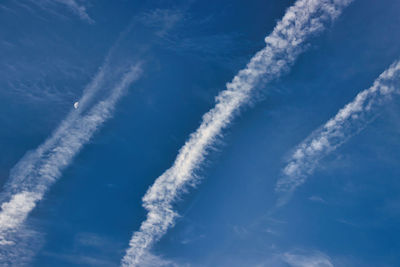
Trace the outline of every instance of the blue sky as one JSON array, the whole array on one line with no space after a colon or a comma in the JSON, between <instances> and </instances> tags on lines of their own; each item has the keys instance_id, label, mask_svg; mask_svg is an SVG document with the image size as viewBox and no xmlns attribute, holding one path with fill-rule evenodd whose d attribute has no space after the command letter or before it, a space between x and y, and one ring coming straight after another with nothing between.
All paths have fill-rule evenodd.
<instances>
[{"instance_id":1,"label":"blue sky","mask_svg":"<svg viewBox=\"0 0 400 267\"><path fill-rule=\"evenodd\" d=\"M5 0L0 5L0 18L3 29L0 33L0 97L3 101L0 110L0 182L2 187L0 221L0 260L3 265L52 266L119 266L123 258L128 265L138 260L137 266L398 266L400 262L399 225L400 215L399 180L400 135L398 89L400 85L399 68L393 65L400 57L400 38L396 33L400 24L400 2L393 0L355 0L347 5L345 0L301 0L294 21L304 24L304 41L298 45L280 45L272 37L282 18L295 1L201 1ZM204 147L190 146L181 166L175 160L186 143L196 138L190 135L200 127L203 116L216 105L215 99L256 54L264 49L273 51L242 76L235 93L248 86L253 90L237 97L243 103L222 128ZM332 9L319 9L309 16L300 12L314 6L339 8L334 20L326 19ZM354 103L334 123L334 132L323 126L349 103ZM310 27L312 18L321 20L321 29L313 33ZM298 163L298 172L287 172L290 163ZM280 181L289 181L290 190L280 190ZM371 88L364 102L355 96ZM134 239L135 235L150 242L148 247ZM149 220L148 211L160 216L161 220ZM299 159L295 154L300 147L306 154ZM188 165L198 151L193 170ZM168 186L186 180L182 187ZM165 226L165 231L152 230L159 225ZM150 231L139 228L148 222ZM78 109L72 108L75 101L81 102ZM282 69L274 70L281 62L285 64Z\"/></svg>"}]
</instances>

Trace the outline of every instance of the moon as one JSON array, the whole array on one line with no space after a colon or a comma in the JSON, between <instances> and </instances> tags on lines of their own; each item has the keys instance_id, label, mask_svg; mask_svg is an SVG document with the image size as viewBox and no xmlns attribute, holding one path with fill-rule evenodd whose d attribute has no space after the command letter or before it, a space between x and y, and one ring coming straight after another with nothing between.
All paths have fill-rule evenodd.
<instances>
[{"instance_id":1,"label":"moon","mask_svg":"<svg viewBox=\"0 0 400 267\"><path fill-rule=\"evenodd\" d=\"M79 102L75 102L73 106L74 106L74 107L76 110L79 106Z\"/></svg>"}]
</instances>

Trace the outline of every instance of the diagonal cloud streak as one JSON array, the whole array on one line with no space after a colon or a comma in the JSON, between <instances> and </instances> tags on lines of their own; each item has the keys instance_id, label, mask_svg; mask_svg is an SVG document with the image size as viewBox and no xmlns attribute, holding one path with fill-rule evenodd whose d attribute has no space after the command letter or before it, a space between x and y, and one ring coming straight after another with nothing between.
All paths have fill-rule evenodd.
<instances>
[{"instance_id":1,"label":"diagonal cloud streak","mask_svg":"<svg viewBox=\"0 0 400 267\"><path fill-rule=\"evenodd\" d=\"M78 101L79 103L79 109L72 109L66 117L60 124L50 137L46 139L44 143L39 146L36 150L28 152L14 167L11 171L9 182L5 185L6 189L0 196L0 202L4 202L4 199L11 194L17 194L21 189L21 185L28 185L27 179L29 179L42 158L52 149L56 146L67 130L81 118L82 113L88 109L99 91L108 85L112 87L114 76L120 77L121 73L121 70L115 67L111 70L110 65L113 64L120 64L112 60L121 43L127 36L130 31L133 24L123 31L118 38L107 54L103 63L96 75L83 91L82 96Z\"/></svg>"},{"instance_id":2,"label":"diagonal cloud streak","mask_svg":"<svg viewBox=\"0 0 400 267\"><path fill-rule=\"evenodd\" d=\"M116 103L133 81L138 78L141 72L140 64L131 67L129 60L132 56L125 53L125 58L121 61L117 54L118 50L121 50L121 44L125 41L134 24L132 23L122 32L107 54L104 61L97 74L85 88L80 99L78 109L72 109L52 134L35 150L27 152L21 160L11 169L9 180L4 186L4 190L0 195L1 210L0 215L0 245L13 243L5 239L8 229L15 229L19 227L50 185L61 175L61 170L70 163L73 157L103 123L109 117ZM99 99L99 95L105 95L108 91L112 92L103 100Z\"/></svg>"},{"instance_id":3,"label":"diagonal cloud streak","mask_svg":"<svg viewBox=\"0 0 400 267\"><path fill-rule=\"evenodd\" d=\"M173 209L173 203L184 188L195 180L195 172L204 160L208 151L220 136L222 130L228 126L233 118L239 111L241 107L248 103L255 87L261 83L266 83L278 77L287 71L293 64L298 55L305 50L308 38L322 31L328 23L332 22L352 0L298 0L294 5L288 9L282 19L276 26L271 34L265 38L266 47L257 53L250 61L245 68L238 73L231 82L226 85L227 89L221 92L216 98L216 106L204 115L200 126L195 132L191 134L189 139L180 150L172 167L163 173L148 190L143 199L143 206L148 212L146 220L141 225L139 231L134 233L121 263L124 266L135 266L139 264L143 256L154 243L160 239L173 224L177 214Z\"/></svg>"},{"instance_id":4,"label":"diagonal cloud streak","mask_svg":"<svg viewBox=\"0 0 400 267\"><path fill-rule=\"evenodd\" d=\"M281 255L283 261L285 262L292 267L334 267L334 266L330 258L326 255L318 251L305 253L300 251L295 251L293 252L287 252Z\"/></svg>"},{"instance_id":5,"label":"diagonal cloud streak","mask_svg":"<svg viewBox=\"0 0 400 267\"><path fill-rule=\"evenodd\" d=\"M48 189L61 175L61 171L70 164L74 157L108 118L110 118L117 102L123 95L131 84L138 79L141 73L140 63L130 67L122 72L122 78L114 86L110 94L104 99L97 102L84 114L83 113L89 104L89 102L104 83L105 70L109 68L106 63L91 83L84 91L79 109L71 111L67 118L63 121L55 132L40 146L35 150L27 153L13 169L10 174L9 182L5 185L5 189L2 195L2 202L0 214L0 261L8 260L3 256L7 254L7 247L15 244L14 240L19 239L15 236L28 215L42 198Z\"/></svg>"},{"instance_id":6,"label":"diagonal cloud streak","mask_svg":"<svg viewBox=\"0 0 400 267\"><path fill-rule=\"evenodd\" d=\"M55 131L35 150L27 152L21 160L11 170L9 179L0 195L0 265L20 266L26 264L38 250L40 246L40 236L25 223L27 217L54 182L61 176L61 172L70 164L74 157L91 138L96 131L102 126L105 121L111 117L116 104L134 81L141 77L142 70L141 63L132 66L132 62L141 62L140 58L144 56L158 38L157 32L172 30L174 25L179 22L180 17L173 14L182 14L178 9L175 13L169 10L164 11L160 9L158 15L168 14L163 18L174 17L173 21L155 26L150 29L144 28L156 32L145 35L145 39L139 42L136 36L131 34L134 27L143 26L141 15L133 17L130 23L120 35L109 51L102 65L97 74L83 91L82 97L78 101L77 107L71 110ZM69 3L72 1L62 0L53 0L57 2Z\"/></svg>"},{"instance_id":7,"label":"diagonal cloud streak","mask_svg":"<svg viewBox=\"0 0 400 267\"><path fill-rule=\"evenodd\" d=\"M94 24L95 22L88 14L85 6L80 4L75 0L28 0L32 3L45 10L51 11L51 6L58 4L65 6L67 8L81 19L81 20L86 22L90 24Z\"/></svg>"},{"instance_id":8,"label":"diagonal cloud streak","mask_svg":"<svg viewBox=\"0 0 400 267\"><path fill-rule=\"evenodd\" d=\"M65 5L66 6L73 12L80 17L80 19L85 21L91 24L95 23L95 22L88 14L85 7L83 5L79 5L75 0L55 0L55 1Z\"/></svg>"},{"instance_id":9,"label":"diagonal cloud streak","mask_svg":"<svg viewBox=\"0 0 400 267\"><path fill-rule=\"evenodd\" d=\"M283 194L281 198L278 202L278 206L284 205L287 201L294 190L305 182L308 176L312 174L321 159L333 151L344 143L351 137L356 134L366 126L376 115L376 109L380 107L390 99L392 95L399 92L398 88L400 85L400 61L396 61L376 79L373 85L369 88L359 93L354 100L341 109L338 113L321 127L315 131L300 144L295 149L283 171L283 176L277 181L275 190Z\"/></svg>"}]
</instances>

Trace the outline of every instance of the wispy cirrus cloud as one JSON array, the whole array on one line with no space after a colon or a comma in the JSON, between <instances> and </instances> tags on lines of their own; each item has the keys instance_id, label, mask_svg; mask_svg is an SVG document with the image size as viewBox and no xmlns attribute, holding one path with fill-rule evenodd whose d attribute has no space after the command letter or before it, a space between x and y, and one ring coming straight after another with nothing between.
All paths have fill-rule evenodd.
<instances>
[{"instance_id":1,"label":"wispy cirrus cloud","mask_svg":"<svg viewBox=\"0 0 400 267\"><path fill-rule=\"evenodd\" d=\"M124 244L108 236L102 234L90 232L80 232L75 235L71 247L60 252L51 247L44 248L41 252L41 254L47 257L63 261L72 266L108 266L106 267L118 266L118 263L109 259L113 257L113 255L122 249Z\"/></svg>"},{"instance_id":2,"label":"wispy cirrus cloud","mask_svg":"<svg viewBox=\"0 0 400 267\"><path fill-rule=\"evenodd\" d=\"M320 252L305 253L305 252L296 251L294 252L287 252L281 255L282 260L288 264L292 267L331 267L335 266L332 263L330 258L326 255Z\"/></svg>"},{"instance_id":3,"label":"wispy cirrus cloud","mask_svg":"<svg viewBox=\"0 0 400 267\"><path fill-rule=\"evenodd\" d=\"M28 152L11 170L9 179L0 195L1 210L0 215L0 265L19 262L17 255L33 255L33 251L28 251L30 246L22 247L23 241L35 235L31 233L26 239L29 229L24 222L29 214L43 198L46 192L61 176L62 172L90 139L112 115L116 105L132 84L142 76L142 66L140 58L144 56L146 51L153 45L154 39L146 39L145 45L139 43L140 49L134 49L138 40L129 35L138 20L135 16L132 21L121 34L109 51L99 71L83 91L82 97L78 100L79 108L71 110L55 131L36 149ZM171 29L171 25L160 24L158 28L152 29L153 34L156 30ZM88 262L93 259L88 257L84 259Z\"/></svg>"},{"instance_id":4,"label":"wispy cirrus cloud","mask_svg":"<svg viewBox=\"0 0 400 267\"><path fill-rule=\"evenodd\" d=\"M78 16L81 20L86 22L90 24L94 24L95 22L89 15L87 12L87 9L84 4L79 2L76 0L28 0L33 4L34 4L39 7L52 13L56 14L58 13L54 11L55 6L60 5L61 5L67 8L73 13ZM22 5L24 4L20 3L18 4ZM26 6L26 8L30 8L28 7Z\"/></svg>"},{"instance_id":5,"label":"wispy cirrus cloud","mask_svg":"<svg viewBox=\"0 0 400 267\"><path fill-rule=\"evenodd\" d=\"M115 105L119 99L133 82L138 79L141 72L141 68L138 64L128 69L121 79L114 87L110 95L105 99L100 101L91 107L86 114L82 115L78 110L73 110L67 118L59 127L49 139L35 150L27 153L14 168L10 175L10 180L6 186L5 190L2 194L2 198L6 200L1 204L0 219L0 261L5 260L2 256L9 246L13 246L16 242L15 235L19 230L28 215L42 198L51 185L61 176L62 170L70 164L74 157L91 138L93 135L106 120L111 117ZM84 105L88 95L84 95L81 99Z\"/></svg>"},{"instance_id":6,"label":"wispy cirrus cloud","mask_svg":"<svg viewBox=\"0 0 400 267\"><path fill-rule=\"evenodd\" d=\"M155 34L160 37L165 37L169 30L171 30L176 24L184 19L184 12L179 9L155 9L144 13L137 17L137 20L144 25L151 28L155 29Z\"/></svg>"},{"instance_id":7,"label":"wispy cirrus cloud","mask_svg":"<svg viewBox=\"0 0 400 267\"><path fill-rule=\"evenodd\" d=\"M0 245L0 262L1 266L27 266L31 261L33 257L42 247L44 243L44 238L42 234L34 230L30 227L26 225L22 225L18 231L13 232L13 238L11 242L4 244L3 239Z\"/></svg>"},{"instance_id":8,"label":"wispy cirrus cloud","mask_svg":"<svg viewBox=\"0 0 400 267\"><path fill-rule=\"evenodd\" d=\"M110 50L100 70L83 92L78 109L72 109L65 119L61 122L59 126L48 139L36 149L27 153L11 170L9 179L0 195L1 204L0 219L0 263L6 263L17 248L16 243L20 243L22 232L26 228L23 224L28 215L42 198L51 185L61 176L61 171L70 164L74 157L91 138L94 134L112 114L116 104L133 82L139 78L141 74L140 64L131 65L127 56L123 61L115 59L116 51L129 31L130 27L122 33L117 41Z\"/></svg>"},{"instance_id":9,"label":"wispy cirrus cloud","mask_svg":"<svg viewBox=\"0 0 400 267\"><path fill-rule=\"evenodd\" d=\"M283 194L278 202L278 206L285 204L294 190L305 182L308 176L312 174L322 158L336 149L361 130L375 117L377 109L385 103L395 94L399 94L400 80L400 61L396 61L376 79L373 85L369 88L359 93L354 100L341 109L337 114L298 145L289 159L287 164L283 170L283 175L277 181L275 190Z\"/></svg>"},{"instance_id":10,"label":"wispy cirrus cloud","mask_svg":"<svg viewBox=\"0 0 400 267\"><path fill-rule=\"evenodd\" d=\"M308 38L322 31L328 23L335 19L351 1L347 0L297 0L293 6L289 8L283 18L276 26L271 34L265 38L266 47L260 51L250 60L245 69L241 70L227 86L226 90L222 91L217 97L215 107L205 114L199 127L180 150L172 167L163 173L148 190L143 199L143 206L148 212L146 220L142 223L139 230L133 234L122 262L122 266L137 266L152 245L162 237L173 224L177 214L173 209L173 203L177 198L180 192L188 185L193 184L196 179L195 172L203 162L209 150L215 143L224 128L228 127L232 119L239 111L241 107L248 103L256 86L263 82L271 81L286 72L294 62L298 55L305 50Z\"/></svg>"},{"instance_id":11,"label":"wispy cirrus cloud","mask_svg":"<svg viewBox=\"0 0 400 267\"><path fill-rule=\"evenodd\" d=\"M85 6L81 4L78 4L77 1L73 0L55 0L55 2L57 2L66 6L74 13L80 17L80 19L89 23L92 24L95 22L88 14Z\"/></svg>"}]
</instances>

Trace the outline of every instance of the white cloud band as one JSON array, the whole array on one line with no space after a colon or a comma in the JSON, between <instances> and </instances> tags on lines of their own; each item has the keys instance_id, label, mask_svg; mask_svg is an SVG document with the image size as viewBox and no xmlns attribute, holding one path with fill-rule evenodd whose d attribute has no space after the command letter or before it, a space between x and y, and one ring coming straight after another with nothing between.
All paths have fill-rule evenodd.
<instances>
[{"instance_id":1,"label":"white cloud band","mask_svg":"<svg viewBox=\"0 0 400 267\"><path fill-rule=\"evenodd\" d=\"M334 150L345 142L352 136L357 133L374 117L376 109L384 104L394 94L399 92L398 88L400 85L400 60L393 64L376 79L372 87L361 92L356 96L354 100L341 109L338 113L321 127L315 131L299 145L289 159L287 164L283 171L282 177L277 181L276 188L278 192L290 193L305 182L308 176L312 174L318 164L319 160ZM287 197L283 197L279 205L285 204Z\"/></svg>"},{"instance_id":2,"label":"white cloud band","mask_svg":"<svg viewBox=\"0 0 400 267\"><path fill-rule=\"evenodd\" d=\"M3 202L1 206L0 217L0 249L5 251L7 245L13 244L13 235L23 223L29 213L43 197L48 188L61 176L61 171L70 164L73 158L90 139L99 127L110 117L117 102L127 89L141 74L141 69L139 65L133 66L124 73L122 79L116 84L107 98L98 102L94 105L82 116L80 109L73 110L61 124L59 128L40 146L36 150L27 153L14 168L10 175L10 180L5 187L5 191L2 194ZM94 94L97 86L100 86L100 81L104 73L101 70L81 99L85 104L89 99L91 94Z\"/></svg>"},{"instance_id":3,"label":"white cloud band","mask_svg":"<svg viewBox=\"0 0 400 267\"><path fill-rule=\"evenodd\" d=\"M148 212L146 220L141 224L139 231L134 233L122 262L122 266L135 266L139 264L142 257L151 246L164 235L168 228L174 224L174 218L178 215L173 211L172 204L182 190L195 179L194 173L204 160L208 150L215 142L217 138L221 135L221 131L229 125L232 119L242 106L248 102L255 87L261 82L267 82L283 74L293 63L297 57L305 48L305 42L311 36L323 30L326 24L334 20L351 1L347 0L298 0L293 6L289 8L283 18L276 26L271 34L265 38L266 47L260 51L250 60L245 69L241 70L227 86L227 89L221 92L216 99L216 106L204 115L200 126L195 132L191 134L189 139L181 149L172 167L163 173L148 190L143 199L143 205Z\"/></svg>"}]
</instances>

